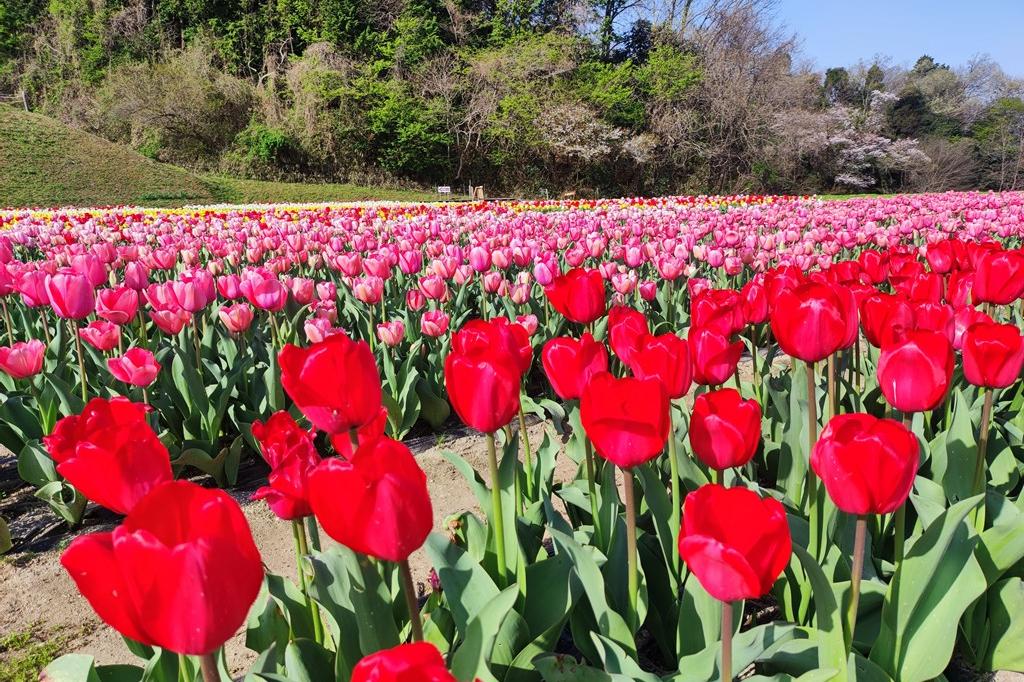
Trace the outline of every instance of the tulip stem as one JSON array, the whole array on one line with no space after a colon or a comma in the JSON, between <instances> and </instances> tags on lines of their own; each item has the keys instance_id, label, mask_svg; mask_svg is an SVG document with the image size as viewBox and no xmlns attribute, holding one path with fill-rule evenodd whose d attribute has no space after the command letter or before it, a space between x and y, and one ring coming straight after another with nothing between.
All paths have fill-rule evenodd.
<instances>
[{"instance_id":1,"label":"tulip stem","mask_svg":"<svg viewBox=\"0 0 1024 682\"><path fill-rule=\"evenodd\" d=\"M902 562L904 555L906 520L906 502L895 511L894 518L894 571L897 570Z\"/></svg>"},{"instance_id":2,"label":"tulip stem","mask_svg":"<svg viewBox=\"0 0 1024 682\"><path fill-rule=\"evenodd\" d=\"M836 373L836 356L834 352L832 355L829 355L827 363L828 379L828 397L829 419L835 416L838 412L837 388Z\"/></svg>"},{"instance_id":3,"label":"tulip stem","mask_svg":"<svg viewBox=\"0 0 1024 682\"><path fill-rule=\"evenodd\" d=\"M6 298L0 298L0 302L2 306L6 329L9 345L14 345L13 326L12 320L9 311L6 300Z\"/></svg>"},{"instance_id":4,"label":"tulip stem","mask_svg":"<svg viewBox=\"0 0 1024 682\"><path fill-rule=\"evenodd\" d=\"M188 676L189 666L188 657L184 654L178 653L178 673L177 678L178 682L193 682Z\"/></svg>"},{"instance_id":5,"label":"tulip stem","mask_svg":"<svg viewBox=\"0 0 1024 682\"><path fill-rule=\"evenodd\" d=\"M507 574L506 553L504 533L504 524L497 457L496 453L494 433L486 434L491 482L492 513L494 524L495 544L497 559L497 569L502 588L507 586L508 578Z\"/></svg>"},{"instance_id":6,"label":"tulip stem","mask_svg":"<svg viewBox=\"0 0 1024 682\"><path fill-rule=\"evenodd\" d=\"M526 426L525 416L521 404L520 405L518 416L520 437L522 441L524 449L524 462L526 481L526 495L528 500L533 501L534 497L533 464L532 466L532 453Z\"/></svg>"},{"instance_id":7,"label":"tulip stem","mask_svg":"<svg viewBox=\"0 0 1024 682\"><path fill-rule=\"evenodd\" d=\"M216 657L214 653L208 653L200 657L203 682L220 682L220 677L218 669Z\"/></svg>"},{"instance_id":8,"label":"tulip stem","mask_svg":"<svg viewBox=\"0 0 1024 682\"><path fill-rule=\"evenodd\" d=\"M629 468L623 468L623 482L625 499L626 523L627 555L628 599L627 623L631 632L635 633L639 626L637 622L637 609L639 585L638 578L636 534L636 511L633 470Z\"/></svg>"},{"instance_id":9,"label":"tulip stem","mask_svg":"<svg viewBox=\"0 0 1024 682\"><path fill-rule=\"evenodd\" d=\"M48 322L45 313L41 313L39 316L39 320L40 322L47 350L51 344L51 339Z\"/></svg>"},{"instance_id":10,"label":"tulip stem","mask_svg":"<svg viewBox=\"0 0 1024 682\"><path fill-rule=\"evenodd\" d=\"M987 453L994 391L990 388L983 387L984 399L980 424L975 468L972 486L972 496L983 493L985 489L986 479L985 473ZM974 513L975 525L979 533L984 530L984 514L985 506L984 499Z\"/></svg>"},{"instance_id":11,"label":"tulip stem","mask_svg":"<svg viewBox=\"0 0 1024 682\"><path fill-rule=\"evenodd\" d=\"M202 375L201 335L198 322L193 314L192 321L196 362L197 371Z\"/></svg>"},{"instance_id":12,"label":"tulip stem","mask_svg":"<svg viewBox=\"0 0 1024 682\"><path fill-rule=\"evenodd\" d=\"M147 335L145 318L141 307L138 311L138 323L140 340L143 347L148 349L149 344Z\"/></svg>"},{"instance_id":13,"label":"tulip stem","mask_svg":"<svg viewBox=\"0 0 1024 682\"><path fill-rule=\"evenodd\" d=\"M81 396L83 403L87 403L88 401L86 377L84 363L84 353L81 338L77 327L74 323L71 325L73 335L75 339L81 389Z\"/></svg>"},{"instance_id":14,"label":"tulip stem","mask_svg":"<svg viewBox=\"0 0 1024 682\"><path fill-rule=\"evenodd\" d=\"M762 390L762 378L758 366L758 326L752 323L750 336L751 342L751 356L755 395L759 403L763 403Z\"/></svg>"},{"instance_id":15,"label":"tulip stem","mask_svg":"<svg viewBox=\"0 0 1024 682\"><path fill-rule=\"evenodd\" d=\"M318 643L323 643L323 626L318 606L309 594L306 572L303 560L309 553L305 529L300 519L292 520L296 549L296 557L300 587L311 615L314 639Z\"/></svg>"},{"instance_id":16,"label":"tulip stem","mask_svg":"<svg viewBox=\"0 0 1024 682\"><path fill-rule=\"evenodd\" d=\"M982 389L984 397L979 433L976 462L972 486L972 495L976 495L984 491L984 473L986 462L990 418L993 404L993 390L987 387Z\"/></svg>"},{"instance_id":17,"label":"tulip stem","mask_svg":"<svg viewBox=\"0 0 1024 682\"><path fill-rule=\"evenodd\" d=\"M586 467L588 483L588 489L592 518L594 526L594 534L598 539L600 544L601 538L599 523L599 513L598 502L596 492L594 455L591 441L584 435Z\"/></svg>"},{"instance_id":18,"label":"tulip stem","mask_svg":"<svg viewBox=\"0 0 1024 682\"><path fill-rule=\"evenodd\" d=\"M675 426L670 402L669 418L668 455L670 467L672 504L670 520L670 526L673 537L673 548L678 547L678 536L680 532L680 517L681 507L679 475L679 467L677 459L677 450ZM673 550L671 554L672 558L673 575L676 579L678 584L680 577L680 557L678 551Z\"/></svg>"},{"instance_id":19,"label":"tulip stem","mask_svg":"<svg viewBox=\"0 0 1024 682\"><path fill-rule=\"evenodd\" d=\"M407 559L399 562L399 570L402 583L402 588L409 614L411 630L411 637L413 642L419 642L423 640L423 636L422 623L417 598L416 591L408 561Z\"/></svg>"},{"instance_id":20,"label":"tulip stem","mask_svg":"<svg viewBox=\"0 0 1024 682\"><path fill-rule=\"evenodd\" d=\"M847 654L851 651L853 645L860 593L861 578L863 570L867 524L867 515L858 515L856 520L851 577L851 594L847 620Z\"/></svg>"},{"instance_id":21,"label":"tulip stem","mask_svg":"<svg viewBox=\"0 0 1024 682\"><path fill-rule=\"evenodd\" d=\"M721 641L722 645L721 656L721 678L722 682L731 682L732 678L732 632L733 628L732 623L732 608L731 603L723 600L722 605L721 632Z\"/></svg>"},{"instance_id":22,"label":"tulip stem","mask_svg":"<svg viewBox=\"0 0 1024 682\"><path fill-rule=\"evenodd\" d=\"M315 516L307 516L305 519L306 530L309 538L309 547L312 551L319 552L321 549L321 545L318 525Z\"/></svg>"},{"instance_id":23,"label":"tulip stem","mask_svg":"<svg viewBox=\"0 0 1024 682\"><path fill-rule=\"evenodd\" d=\"M815 371L815 363L807 361L806 366L808 437L806 489L808 504L808 513L810 529L810 549L813 556L820 559L822 538L819 515L816 477L813 469L809 463L817 438L818 421L817 416L817 385Z\"/></svg>"}]
</instances>

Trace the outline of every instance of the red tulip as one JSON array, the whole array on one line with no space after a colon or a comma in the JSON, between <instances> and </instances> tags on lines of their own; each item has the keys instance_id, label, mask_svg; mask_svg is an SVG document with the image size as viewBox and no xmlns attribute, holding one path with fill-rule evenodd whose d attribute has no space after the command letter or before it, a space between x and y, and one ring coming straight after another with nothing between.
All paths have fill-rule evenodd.
<instances>
[{"instance_id":1,"label":"red tulip","mask_svg":"<svg viewBox=\"0 0 1024 682\"><path fill-rule=\"evenodd\" d=\"M596 374L608 371L608 355L604 345L594 340L591 334L585 332L581 339L577 340L570 337L560 337L552 339L545 344L541 354L542 365L555 393L564 400L577 399L582 395L583 390L591 378Z\"/></svg>"},{"instance_id":2,"label":"red tulip","mask_svg":"<svg viewBox=\"0 0 1024 682\"><path fill-rule=\"evenodd\" d=\"M57 462L57 471L89 499L118 513L129 513L150 490L172 478L168 451L151 428L146 418L147 408L122 397L110 399L95 398L88 403L81 414L66 417L57 422L51 434L43 439L50 456Z\"/></svg>"},{"instance_id":3,"label":"red tulip","mask_svg":"<svg viewBox=\"0 0 1024 682\"><path fill-rule=\"evenodd\" d=\"M624 306L613 306L608 315L608 333L611 349L622 362L628 363L633 353L638 349L642 337L649 333L647 320L643 313L632 308Z\"/></svg>"},{"instance_id":4,"label":"red tulip","mask_svg":"<svg viewBox=\"0 0 1024 682\"><path fill-rule=\"evenodd\" d=\"M990 316L983 312L971 306L964 306L956 311L953 322L954 329L952 343L953 346L956 351L961 351L963 346L964 338L967 330L976 323L981 322L985 322L990 323L994 322Z\"/></svg>"},{"instance_id":5,"label":"red tulip","mask_svg":"<svg viewBox=\"0 0 1024 682\"><path fill-rule=\"evenodd\" d=\"M877 348L899 340L909 330L914 327L914 314L910 304L898 296L879 292L866 297L861 305L861 320L865 336L868 342Z\"/></svg>"},{"instance_id":6,"label":"red tulip","mask_svg":"<svg viewBox=\"0 0 1024 682\"><path fill-rule=\"evenodd\" d=\"M568 320L583 324L589 324L604 315L606 308L606 299L604 281L599 271L576 268L563 275L556 277L549 286L545 288L545 292L553 307Z\"/></svg>"},{"instance_id":7,"label":"red tulip","mask_svg":"<svg viewBox=\"0 0 1024 682\"><path fill-rule=\"evenodd\" d=\"M974 302L992 303L1000 305L1012 303L1024 293L1024 254L1018 251L997 250L987 253L981 257L976 269L973 290Z\"/></svg>"},{"instance_id":8,"label":"red tulip","mask_svg":"<svg viewBox=\"0 0 1024 682\"><path fill-rule=\"evenodd\" d=\"M889 260L886 254L878 251L870 250L865 250L859 255L858 260L862 269L862 277L870 284L879 284L883 282L888 278L889 270Z\"/></svg>"},{"instance_id":9,"label":"red tulip","mask_svg":"<svg viewBox=\"0 0 1024 682\"><path fill-rule=\"evenodd\" d=\"M768 320L768 302L766 289L761 280L755 279L748 282L741 290L741 309L747 324L761 324Z\"/></svg>"},{"instance_id":10,"label":"red tulip","mask_svg":"<svg viewBox=\"0 0 1024 682\"><path fill-rule=\"evenodd\" d=\"M741 330L747 322L740 304L740 298L738 292L731 290L709 289L694 297L691 304L691 326L710 329L724 336L730 336Z\"/></svg>"},{"instance_id":11,"label":"red tulip","mask_svg":"<svg viewBox=\"0 0 1024 682\"><path fill-rule=\"evenodd\" d=\"M138 292L127 287L123 287L115 289L104 289L97 292L96 297L96 315L114 324L123 325L134 318L137 312L139 303Z\"/></svg>"},{"instance_id":12,"label":"red tulip","mask_svg":"<svg viewBox=\"0 0 1024 682\"><path fill-rule=\"evenodd\" d=\"M830 497L841 511L857 515L890 513L905 502L911 490L919 464L919 446L916 436L898 421L878 418L867 414L854 413L834 416L822 432L812 452L810 463L817 476L821 478Z\"/></svg>"},{"instance_id":13,"label":"red tulip","mask_svg":"<svg viewBox=\"0 0 1024 682\"><path fill-rule=\"evenodd\" d=\"M513 325L475 320L469 322L452 337L452 349L445 361L445 383L450 403L464 423L484 433L490 433L507 424L518 413L520 405L520 387L523 359L515 336L509 328Z\"/></svg>"},{"instance_id":14,"label":"red tulip","mask_svg":"<svg viewBox=\"0 0 1024 682\"><path fill-rule=\"evenodd\" d=\"M330 434L343 432L363 425L376 418L382 403L382 388L378 370L371 350L365 341L353 341L343 334L334 334L306 348L301 348L288 344L279 353L282 386L305 416L315 427Z\"/></svg>"},{"instance_id":15,"label":"red tulip","mask_svg":"<svg viewBox=\"0 0 1024 682\"><path fill-rule=\"evenodd\" d=\"M717 485L705 485L686 496L683 511L683 525L679 537L679 553L705 590L716 599L724 601L758 598L766 595L791 559L792 543L785 512L781 504L773 498L763 498L746 488L727 488Z\"/></svg>"},{"instance_id":16,"label":"red tulip","mask_svg":"<svg viewBox=\"0 0 1024 682\"><path fill-rule=\"evenodd\" d=\"M122 524L113 531L78 536L61 556L61 562L99 617L124 636L141 643L188 655L206 655L224 644L241 627L261 588L264 570L246 518L236 502L224 491L207 489L187 481L168 481L157 487L133 508Z\"/></svg>"},{"instance_id":17,"label":"red tulip","mask_svg":"<svg viewBox=\"0 0 1024 682\"><path fill-rule=\"evenodd\" d=\"M355 451L361 446L385 436L388 414L386 408L381 407L380 411L375 419L355 430L356 438L355 448L352 443L351 432L332 434L329 438L337 454L346 459L351 459Z\"/></svg>"},{"instance_id":18,"label":"red tulip","mask_svg":"<svg viewBox=\"0 0 1024 682\"><path fill-rule=\"evenodd\" d=\"M962 350L964 376L973 385L991 388L1005 388L1011 386L1020 377L1022 365L1024 361L1024 339L1015 325L980 322L969 327L964 336Z\"/></svg>"},{"instance_id":19,"label":"red tulip","mask_svg":"<svg viewBox=\"0 0 1024 682\"><path fill-rule=\"evenodd\" d=\"M280 411L273 414L265 424L259 421L252 423L252 434L259 444L264 459L271 467L267 486L260 487L252 496L253 500L266 499L271 511L281 519L292 520L312 515L308 494L308 476L322 460L314 445L313 433L301 428L287 411Z\"/></svg>"},{"instance_id":20,"label":"red tulip","mask_svg":"<svg viewBox=\"0 0 1024 682\"><path fill-rule=\"evenodd\" d=\"M688 339L693 368L693 379L697 384L717 386L722 384L735 374L738 363L743 351L743 345L741 341L730 342L727 338L711 330L705 329L691 329Z\"/></svg>"},{"instance_id":21,"label":"red tulip","mask_svg":"<svg viewBox=\"0 0 1024 682\"><path fill-rule=\"evenodd\" d=\"M792 357L809 362L816 362L824 359L836 351L847 346L855 340L857 325L856 304L852 293L845 287L810 282L782 292L777 298L772 309L770 322L772 331L783 351Z\"/></svg>"},{"instance_id":22,"label":"red tulip","mask_svg":"<svg viewBox=\"0 0 1024 682\"><path fill-rule=\"evenodd\" d=\"M952 342L955 334L954 315L953 307L945 303L917 302L912 305L914 317L914 328L920 330L934 331L944 334Z\"/></svg>"},{"instance_id":23,"label":"red tulip","mask_svg":"<svg viewBox=\"0 0 1024 682\"><path fill-rule=\"evenodd\" d=\"M151 352L142 348L131 348L123 356L111 358L107 360L108 369L115 378L130 385L143 387L148 386L154 382L160 371L160 366Z\"/></svg>"},{"instance_id":24,"label":"red tulip","mask_svg":"<svg viewBox=\"0 0 1024 682\"><path fill-rule=\"evenodd\" d=\"M942 333L925 331L910 331L903 339L882 348L878 364L877 371L881 391L890 405L904 412L919 412L933 409L938 406L946 395L951 381L954 363L953 349L947 337Z\"/></svg>"},{"instance_id":25,"label":"red tulip","mask_svg":"<svg viewBox=\"0 0 1024 682\"><path fill-rule=\"evenodd\" d=\"M120 339L120 326L103 320L97 320L83 327L78 330L79 336L93 347L102 352L105 352L117 347Z\"/></svg>"},{"instance_id":26,"label":"red tulip","mask_svg":"<svg viewBox=\"0 0 1024 682\"><path fill-rule=\"evenodd\" d=\"M669 400L662 383L657 379L616 378L607 372L594 376L584 389L580 404L582 426L599 455L623 468L628 468L656 457L665 447L669 431Z\"/></svg>"},{"instance_id":27,"label":"red tulip","mask_svg":"<svg viewBox=\"0 0 1024 682\"><path fill-rule=\"evenodd\" d=\"M380 559L398 562L407 560L409 555L422 546L433 525L433 514L425 476L409 449L400 442L385 437L361 446L350 460L332 458L323 461L309 476L309 499L314 513L329 536L356 552Z\"/></svg>"},{"instance_id":28,"label":"red tulip","mask_svg":"<svg viewBox=\"0 0 1024 682\"><path fill-rule=\"evenodd\" d=\"M36 375L41 371L45 357L46 347L42 341L34 339L25 342L18 342L9 347L0 347L0 369L15 379L24 379Z\"/></svg>"},{"instance_id":29,"label":"red tulip","mask_svg":"<svg viewBox=\"0 0 1024 682\"><path fill-rule=\"evenodd\" d=\"M925 256L930 268L933 273L944 274L949 273L952 268L954 263L953 244L952 240L946 239L946 240L928 245Z\"/></svg>"},{"instance_id":30,"label":"red tulip","mask_svg":"<svg viewBox=\"0 0 1024 682\"><path fill-rule=\"evenodd\" d=\"M45 284L51 307L58 316L65 319L83 319L93 312L95 302L93 285L85 275L64 272L47 277Z\"/></svg>"},{"instance_id":31,"label":"red tulip","mask_svg":"<svg viewBox=\"0 0 1024 682\"><path fill-rule=\"evenodd\" d=\"M699 395L694 402L689 431L690 444L697 457L708 466L714 469L721 470L746 464L755 454L761 439L761 406L753 399L744 400L736 389L726 388Z\"/></svg>"},{"instance_id":32,"label":"red tulip","mask_svg":"<svg viewBox=\"0 0 1024 682\"><path fill-rule=\"evenodd\" d=\"M639 379L655 378L661 381L669 399L679 399L689 391L692 378L692 371L689 350L686 341L672 332L657 336L647 335L641 338L639 349L632 353L628 366L635 377Z\"/></svg>"},{"instance_id":33,"label":"red tulip","mask_svg":"<svg viewBox=\"0 0 1024 682\"><path fill-rule=\"evenodd\" d=\"M351 682L456 682L456 678L446 669L444 660L435 645L428 642L404 644L368 655L358 662L352 671Z\"/></svg>"}]
</instances>

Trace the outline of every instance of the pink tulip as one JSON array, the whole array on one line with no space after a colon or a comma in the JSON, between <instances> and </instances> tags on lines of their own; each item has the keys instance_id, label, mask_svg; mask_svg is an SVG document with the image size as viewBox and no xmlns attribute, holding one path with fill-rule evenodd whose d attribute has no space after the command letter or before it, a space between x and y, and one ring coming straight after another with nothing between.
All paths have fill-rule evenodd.
<instances>
[{"instance_id":1,"label":"pink tulip","mask_svg":"<svg viewBox=\"0 0 1024 682\"><path fill-rule=\"evenodd\" d=\"M45 286L52 309L60 317L66 319L83 319L93 312L95 303L93 287L88 278L83 275L70 273L61 273L46 278Z\"/></svg>"},{"instance_id":2,"label":"pink tulip","mask_svg":"<svg viewBox=\"0 0 1024 682\"><path fill-rule=\"evenodd\" d=\"M405 329L404 323L400 320L395 320L390 322L378 324L376 328L378 339L386 345L394 347L401 343L404 337Z\"/></svg>"},{"instance_id":3,"label":"pink tulip","mask_svg":"<svg viewBox=\"0 0 1024 682\"><path fill-rule=\"evenodd\" d=\"M135 347L128 350L123 356L107 359L108 369L115 378L122 382L135 386L146 387L154 382L160 370L160 366L151 352L142 348Z\"/></svg>"},{"instance_id":4,"label":"pink tulip","mask_svg":"<svg viewBox=\"0 0 1024 682\"><path fill-rule=\"evenodd\" d=\"M219 309L218 314L220 320L231 334L241 334L248 330L254 318L254 313L251 307L245 303L239 303L231 305L223 306Z\"/></svg>"},{"instance_id":5,"label":"pink tulip","mask_svg":"<svg viewBox=\"0 0 1024 682\"><path fill-rule=\"evenodd\" d=\"M79 330L79 334L82 339L101 352L106 352L116 347L120 340L120 326L104 320L102 321L95 321L83 327Z\"/></svg>"},{"instance_id":6,"label":"pink tulip","mask_svg":"<svg viewBox=\"0 0 1024 682\"><path fill-rule=\"evenodd\" d=\"M421 318L421 331L423 335L430 337L440 337L448 330L450 318L447 314L439 310L425 312Z\"/></svg>"},{"instance_id":7,"label":"pink tulip","mask_svg":"<svg viewBox=\"0 0 1024 682\"><path fill-rule=\"evenodd\" d=\"M33 376L41 371L46 349L42 341L33 339L26 342L20 342L8 347L0 347L0 369L15 379L23 379Z\"/></svg>"},{"instance_id":8,"label":"pink tulip","mask_svg":"<svg viewBox=\"0 0 1024 682\"><path fill-rule=\"evenodd\" d=\"M123 325L133 319L137 313L139 302L138 292L128 287L123 287L115 289L102 289L97 292L96 309L96 315L114 324Z\"/></svg>"},{"instance_id":9,"label":"pink tulip","mask_svg":"<svg viewBox=\"0 0 1024 682\"><path fill-rule=\"evenodd\" d=\"M160 330L167 334L174 335L180 333L184 326L191 321L192 316L189 312L179 309L175 310L154 310L149 313L150 317Z\"/></svg>"}]
</instances>

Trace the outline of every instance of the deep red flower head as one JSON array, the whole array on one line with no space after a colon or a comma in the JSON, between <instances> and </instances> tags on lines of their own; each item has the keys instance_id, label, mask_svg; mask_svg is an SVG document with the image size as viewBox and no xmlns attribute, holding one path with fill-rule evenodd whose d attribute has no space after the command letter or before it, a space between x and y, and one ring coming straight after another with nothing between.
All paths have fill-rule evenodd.
<instances>
[{"instance_id":1,"label":"deep red flower head","mask_svg":"<svg viewBox=\"0 0 1024 682\"><path fill-rule=\"evenodd\" d=\"M882 348L877 368L879 384L883 394L890 405L904 412L920 412L933 409L940 404L948 392L954 365L953 349L947 337L942 333L926 331L910 331L902 339Z\"/></svg>"},{"instance_id":2,"label":"deep red flower head","mask_svg":"<svg viewBox=\"0 0 1024 682\"><path fill-rule=\"evenodd\" d=\"M975 274L973 290L974 303L981 302L1002 305L1012 303L1024 293L1024 254L1016 250L996 250L985 254L978 263Z\"/></svg>"},{"instance_id":3,"label":"deep red flower head","mask_svg":"<svg viewBox=\"0 0 1024 682\"><path fill-rule=\"evenodd\" d=\"M57 422L51 435L42 439L50 455L57 463L57 471L87 498L118 513L127 514L155 487L173 478L168 451L147 422L147 407L122 397L110 399L93 398L80 414L66 417Z\"/></svg>"},{"instance_id":4,"label":"deep red flower head","mask_svg":"<svg viewBox=\"0 0 1024 682\"><path fill-rule=\"evenodd\" d=\"M930 268L933 273L946 274L950 272L954 265L953 240L947 239L942 241L928 245L925 256Z\"/></svg>"},{"instance_id":5,"label":"deep red flower head","mask_svg":"<svg viewBox=\"0 0 1024 682\"><path fill-rule=\"evenodd\" d=\"M517 341L510 331L511 324L473 320L453 335L451 351L445 361L445 384L449 399L456 412L465 424L485 433L490 433L510 422L518 412L520 404L520 383L522 376L523 357L520 353Z\"/></svg>"},{"instance_id":6,"label":"deep red flower head","mask_svg":"<svg viewBox=\"0 0 1024 682\"><path fill-rule=\"evenodd\" d=\"M994 388L1006 388L1015 383L1020 376L1024 357L1024 339L1015 325L979 322L969 327L964 335L962 347L964 377L973 385Z\"/></svg>"},{"instance_id":7,"label":"deep red flower head","mask_svg":"<svg viewBox=\"0 0 1024 682\"><path fill-rule=\"evenodd\" d=\"M279 353L282 386L309 421L317 428L331 434L362 426L376 418L382 404L381 381L372 351L365 341L353 341L343 334L334 334L306 348L300 348L289 343Z\"/></svg>"},{"instance_id":8,"label":"deep red flower head","mask_svg":"<svg viewBox=\"0 0 1024 682\"><path fill-rule=\"evenodd\" d=\"M628 468L647 461L657 456L665 447L669 433L669 400L662 383L657 379L616 378L606 372L594 376L584 390L580 404L582 425L598 454L622 468Z\"/></svg>"},{"instance_id":9,"label":"deep red flower head","mask_svg":"<svg viewBox=\"0 0 1024 682\"><path fill-rule=\"evenodd\" d=\"M728 337L740 331L747 322L741 306L741 300L738 292L727 289L709 289L693 297L691 305L691 326L711 329L724 336Z\"/></svg>"},{"instance_id":10,"label":"deep red flower head","mask_svg":"<svg viewBox=\"0 0 1024 682\"><path fill-rule=\"evenodd\" d=\"M604 345L596 341L590 333L584 333L579 340L569 337L559 337L552 339L545 344L541 354L542 366L556 394L564 400L577 399L581 396L584 388L593 376L608 369L608 354Z\"/></svg>"},{"instance_id":11,"label":"deep red flower head","mask_svg":"<svg viewBox=\"0 0 1024 682\"><path fill-rule=\"evenodd\" d=\"M912 487L919 464L919 446L916 436L898 421L878 418L867 414L851 413L833 417L822 432L813 450L810 462L814 471L823 482L829 495L839 509L854 515L890 513L906 501Z\"/></svg>"},{"instance_id":12,"label":"deep red flower head","mask_svg":"<svg viewBox=\"0 0 1024 682\"><path fill-rule=\"evenodd\" d=\"M653 378L661 381L669 399L679 399L688 392L692 379L692 368L687 341L671 332L657 336L646 336L641 338L639 350L632 354L628 366L635 377L639 379Z\"/></svg>"},{"instance_id":13,"label":"deep red flower head","mask_svg":"<svg viewBox=\"0 0 1024 682\"><path fill-rule=\"evenodd\" d=\"M599 271L575 268L564 274L555 278L549 286L545 288L545 292L553 307L568 320L583 324L589 324L604 315L606 308L606 298L604 280Z\"/></svg>"},{"instance_id":14,"label":"deep red flower head","mask_svg":"<svg viewBox=\"0 0 1024 682\"><path fill-rule=\"evenodd\" d=\"M945 334L952 344L955 335L954 314L954 308L946 303L917 302L912 304L914 319L914 329L933 331Z\"/></svg>"},{"instance_id":15,"label":"deep red flower head","mask_svg":"<svg viewBox=\"0 0 1024 682\"><path fill-rule=\"evenodd\" d=\"M698 395L694 402L689 430L689 439L693 451L702 462L713 469L721 470L746 464L755 454L761 439L761 408L756 400L742 398L739 392L730 387Z\"/></svg>"},{"instance_id":16,"label":"deep red flower head","mask_svg":"<svg viewBox=\"0 0 1024 682\"><path fill-rule=\"evenodd\" d=\"M60 558L62 564L100 618L124 636L141 643L189 655L206 655L224 644L241 627L260 589L265 571L246 519L237 503L224 491L206 489L187 481L167 481L154 489L130 511L123 523L112 532L93 533L77 537Z\"/></svg>"},{"instance_id":17,"label":"deep red flower head","mask_svg":"<svg viewBox=\"0 0 1024 682\"><path fill-rule=\"evenodd\" d=\"M682 558L707 592L720 601L731 601L761 597L768 593L790 560L792 549L791 537L784 509L776 499L761 497L747 488L727 488L717 485L705 485L686 496L678 549Z\"/></svg>"},{"instance_id":18,"label":"deep red flower head","mask_svg":"<svg viewBox=\"0 0 1024 682\"><path fill-rule=\"evenodd\" d=\"M761 324L768 320L768 304L767 291L761 279L755 279L746 283L741 290L741 309L747 324Z\"/></svg>"},{"instance_id":19,"label":"deep red flower head","mask_svg":"<svg viewBox=\"0 0 1024 682\"><path fill-rule=\"evenodd\" d=\"M877 348L901 339L904 334L914 326L914 318L913 309L907 301L899 296L879 292L866 297L860 306L862 327L868 343Z\"/></svg>"},{"instance_id":20,"label":"deep red flower head","mask_svg":"<svg viewBox=\"0 0 1024 682\"><path fill-rule=\"evenodd\" d=\"M331 443L338 455L347 459L351 458L358 447L384 436L386 432L388 413L385 407L381 407L380 411L375 419L355 430L357 443L354 449L350 432L329 435Z\"/></svg>"},{"instance_id":21,"label":"deep red flower head","mask_svg":"<svg viewBox=\"0 0 1024 682\"><path fill-rule=\"evenodd\" d=\"M406 445L386 437L382 437L359 448L350 460L331 458L323 461L309 476L309 496L313 511L326 533L335 540L356 552L387 561L403 561L423 545L433 525L433 514L425 475Z\"/></svg>"},{"instance_id":22,"label":"deep red flower head","mask_svg":"<svg viewBox=\"0 0 1024 682\"><path fill-rule=\"evenodd\" d=\"M351 682L456 682L456 678L447 670L443 659L436 646L428 642L404 644L368 655L358 662L352 671Z\"/></svg>"},{"instance_id":23,"label":"deep red flower head","mask_svg":"<svg viewBox=\"0 0 1024 682\"><path fill-rule=\"evenodd\" d=\"M886 253L869 249L862 251L858 258L862 272L862 277L867 283L877 285L887 280L889 273L889 259Z\"/></svg>"},{"instance_id":24,"label":"deep red flower head","mask_svg":"<svg viewBox=\"0 0 1024 682\"><path fill-rule=\"evenodd\" d=\"M743 345L741 341L730 342L728 338L712 330L691 328L688 337L688 341L693 371L693 381L699 384L713 386L721 385L734 374L743 351Z\"/></svg>"},{"instance_id":25,"label":"deep red flower head","mask_svg":"<svg viewBox=\"0 0 1024 682\"><path fill-rule=\"evenodd\" d=\"M634 309L624 306L618 305L611 308L608 317L608 332L611 349L623 363L628 363L633 352L638 349L641 338L649 333L648 322L643 313Z\"/></svg>"},{"instance_id":26,"label":"deep red flower head","mask_svg":"<svg viewBox=\"0 0 1024 682\"><path fill-rule=\"evenodd\" d=\"M263 457L271 467L267 486L260 487L252 496L253 500L265 499L272 512L280 518L286 520L298 519L312 514L308 499L308 474L320 463L321 458L315 447L313 433L301 428L287 411L280 411L273 414L265 424L259 421L253 423L252 428L253 437L259 442Z\"/></svg>"},{"instance_id":27,"label":"deep red flower head","mask_svg":"<svg viewBox=\"0 0 1024 682\"><path fill-rule=\"evenodd\" d=\"M857 313L855 300L851 291L845 287L811 282L782 292L776 299L771 312L771 328L783 351L792 357L809 362L816 362L824 359L839 349L847 347L855 341L857 326Z\"/></svg>"}]
</instances>

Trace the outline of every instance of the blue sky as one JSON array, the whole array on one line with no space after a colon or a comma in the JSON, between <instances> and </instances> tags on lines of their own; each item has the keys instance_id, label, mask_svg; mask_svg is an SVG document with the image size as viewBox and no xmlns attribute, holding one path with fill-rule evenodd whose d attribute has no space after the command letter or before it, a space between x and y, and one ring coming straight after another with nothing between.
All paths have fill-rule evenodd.
<instances>
[{"instance_id":1,"label":"blue sky","mask_svg":"<svg viewBox=\"0 0 1024 682\"><path fill-rule=\"evenodd\" d=\"M821 69L852 64L859 59L869 60L876 54L889 56L898 64L912 65L921 54L930 54L938 61L955 66L965 64L974 54L987 53L1012 76L1024 76L1024 0L834 0L779 0L777 12L779 21L800 35L803 55Z\"/></svg>"}]
</instances>

